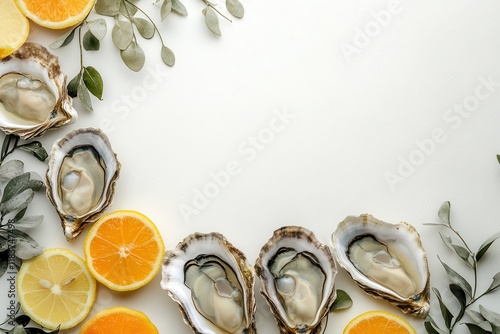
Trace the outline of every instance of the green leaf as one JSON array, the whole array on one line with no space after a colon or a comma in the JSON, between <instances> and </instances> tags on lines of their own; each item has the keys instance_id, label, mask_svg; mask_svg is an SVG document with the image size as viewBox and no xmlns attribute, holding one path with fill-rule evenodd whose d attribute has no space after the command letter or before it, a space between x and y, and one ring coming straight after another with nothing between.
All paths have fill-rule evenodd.
<instances>
[{"instance_id":1,"label":"green leaf","mask_svg":"<svg viewBox=\"0 0 500 334\"><path fill-rule=\"evenodd\" d=\"M480 314L482 313L472 310L466 310L467 315L469 316L474 323L479 324L485 321L485 318Z\"/></svg>"},{"instance_id":2,"label":"green leaf","mask_svg":"<svg viewBox=\"0 0 500 334\"><path fill-rule=\"evenodd\" d=\"M499 238L500 238L500 232L497 232L497 233L493 235L489 238L480 246L478 251L476 255L476 261L479 262L493 243L495 241Z\"/></svg>"},{"instance_id":3,"label":"green leaf","mask_svg":"<svg viewBox=\"0 0 500 334\"><path fill-rule=\"evenodd\" d=\"M445 269L449 278L451 282L461 287L467 295L471 298L472 296L472 288L470 284L463 277L450 267L446 264L438 257L439 260Z\"/></svg>"},{"instance_id":4,"label":"green leaf","mask_svg":"<svg viewBox=\"0 0 500 334\"><path fill-rule=\"evenodd\" d=\"M77 97L78 86L79 86L81 78L81 74L80 72L72 79L71 79L67 86L68 92L69 95L73 98Z\"/></svg>"},{"instance_id":5,"label":"green leaf","mask_svg":"<svg viewBox=\"0 0 500 334\"><path fill-rule=\"evenodd\" d=\"M44 161L48 158L48 153L39 141L34 141L20 146L18 147L21 149L27 151L33 154L38 160L43 162Z\"/></svg>"},{"instance_id":6,"label":"green leaf","mask_svg":"<svg viewBox=\"0 0 500 334\"><path fill-rule=\"evenodd\" d=\"M330 312L350 308L353 304L353 302L350 296L343 290L337 289L337 296L335 300L330 308Z\"/></svg>"},{"instance_id":7,"label":"green leaf","mask_svg":"<svg viewBox=\"0 0 500 334\"><path fill-rule=\"evenodd\" d=\"M145 56L144 52L136 42L132 41L128 47L120 52L121 57L123 61L127 66L130 70L137 72L141 70L144 65L145 61Z\"/></svg>"},{"instance_id":8,"label":"green leaf","mask_svg":"<svg viewBox=\"0 0 500 334\"><path fill-rule=\"evenodd\" d=\"M173 52L167 47L164 45L162 45L161 53L161 57L164 63L169 66L174 66L175 62L175 56Z\"/></svg>"},{"instance_id":9,"label":"green leaf","mask_svg":"<svg viewBox=\"0 0 500 334\"><path fill-rule=\"evenodd\" d=\"M100 43L99 38L98 40L96 36L94 36L91 30L89 30L84 34L83 41L83 46L86 51L95 51L99 50L100 46Z\"/></svg>"},{"instance_id":10,"label":"green leaf","mask_svg":"<svg viewBox=\"0 0 500 334\"><path fill-rule=\"evenodd\" d=\"M105 36L107 32L107 26L106 22L103 18L99 18L94 20L88 21L87 22L88 27L92 33L98 40L102 40Z\"/></svg>"},{"instance_id":11,"label":"green leaf","mask_svg":"<svg viewBox=\"0 0 500 334\"><path fill-rule=\"evenodd\" d=\"M0 168L0 183L2 183L22 174L23 172L24 167L24 163L22 161L18 160L10 160L1 165Z\"/></svg>"},{"instance_id":12,"label":"green leaf","mask_svg":"<svg viewBox=\"0 0 500 334\"><path fill-rule=\"evenodd\" d=\"M236 0L226 0L226 7L230 13L234 16L238 18L242 18L244 15L244 8L240 1Z\"/></svg>"},{"instance_id":13,"label":"green leaf","mask_svg":"<svg viewBox=\"0 0 500 334\"><path fill-rule=\"evenodd\" d=\"M133 18L132 20L141 36L146 39L150 39L154 36L155 30L154 25L149 21L145 19L141 18Z\"/></svg>"},{"instance_id":14,"label":"green leaf","mask_svg":"<svg viewBox=\"0 0 500 334\"><path fill-rule=\"evenodd\" d=\"M434 292L438 299L442 316L444 321L447 328L450 328L452 319L453 319L453 314L452 314L444 303L442 299L441 295L438 289L434 288L432 288L433 292Z\"/></svg>"},{"instance_id":15,"label":"green leaf","mask_svg":"<svg viewBox=\"0 0 500 334\"><path fill-rule=\"evenodd\" d=\"M13 197L7 201L0 204L0 211L3 217L7 214L15 211L24 209L32 200L34 196L34 191L31 189L26 189Z\"/></svg>"},{"instance_id":16,"label":"green leaf","mask_svg":"<svg viewBox=\"0 0 500 334\"><path fill-rule=\"evenodd\" d=\"M78 25L67 32L55 41L49 45L49 48L53 49L57 49L64 46L68 45L73 39L76 28L80 27Z\"/></svg>"},{"instance_id":17,"label":"green leaf","mask_svg":"<svg viewBox=\"0 0 500 334\"><path fill-rule=\"evenodd\" d=\"M500 314L499 314L488 309L480 305L479 308L481 315L490 323L494 326L496 327L500 327Z\"/></svg>"},{"instance_id":18,"label":"green leaf","mask_svg":"<svg viewBox=\"0 0 500 334\"><path fill-rule=\"evenodd\" d=\"M6 251L0 252L0 278L5 273L8 267L8 261L9 252L7 249Z\"/></svg>"},{"instance_id":19,"label":"green leaf","mask_svg":"<svg viewBox=\"0 0 500 334\"><path fill-rule=\"evenodd\" d=\"M161 21L162 21L171 13L172 9L172 0L164 0L164 1L161 7L160 13L161 17Z\"/></svg>"},{"instance_id":20,"label":"green leaf","mask_svg":"<svg viewBox=\"0 0 500 334\"><path fill-rule=\"evenodd\" d=\"M441 226L448 227L448 225L440 223L424 223L421 225L432 226Z\"/></svg>"},{"instance_id":21,"label":"green leaf","mask_svg":"<svg viewBox=\"0 0 500 334\"><path fill-rule=\"evenodd\" d=\"M452 239L449 237L441 233L439 233L440 236L442 240L445 244L446 246L452 250L454 250L452 243Z\"/></svg>"},{"instance_id":22,"label":"green leaf","mask_svg":"<svg viewBox=\"0 0 500 334\"><path fill-rule=\"evenodd\" d=\"M120 7L121 0L97 0L94 7L96 12L101 15L114 17L114 16L118 15Z\"/></svg>"},{"instance_id":23,"label":"green leaf","mask_svg":"<svg viewBox=\"0 0 500 334\"><path fill-rule=\"evenodd\" d=\"M452 246L458 256L463 260L469 265L472 267L473 265L469 260L473 255L467 249L463 247L458 245L452 244Z\"/></svg>"},{"instance_id":24,"label":"green leaf","mask_svg":"<svg viewBox=\"0 0 500 334\"><path fill-rule=\"evenodd\" d=\"M21 241L16 244L15 254L16 256L17 257L23 260L27 260L39 255L43 252L43 249L39 246L33 246L27 241Z\"/></svg>"},{"instance_id":25,"label":"green leaf","mask_svg":"<svg viewBox=\"0 0 500 334\"><path fill-rule=\"evenodd\" d=\"M120 7L120 13L126 17L131 18L137 13L137 8L131 4L127 2L121 2Z\"/></svg>"},{"instance_id":26,"label":"green leaf","mask_svg":"<svg viewBox=\"0 0 500 334\"><path fill-rule=\"evenodd\" d=\"M218 36L221 36L221 33L219 25L219 20L217 15L214 9L209 6L207 6L202 12L205 16L205 22L207 26L211 32Z\"/></svg>"},{"instance_id":27,"label":"green leaf","mask_svg":"<svg viewBox=\"0 0 500 334\"><path fill-rule=\"evenodd\" d=\"M491 333L483 329L477 325L475 324L468 323L464 323L468 328L469 332L472 334L491 334Z\"/></svg>"},{"instance_id":28,"label":"green leaf","mask_svg":"<svg viewBox=\"0 0 500 334\"><path fill-rule=\"evenodd\" d=\"M19 193L28 188L29 183L30 179L30 174L31 173L27 172L22 174L11 179L6 185L4 189L4 192L1 200L1 204L9 200Z\"/></svg>"},{"instance_id":29,"label":"green leaf","mask_svg":"<svg viewBox=\"0 0 500 334\"><path fill-rule=\"evenodd\" d=\"M2 233L2 235L0 235L0 253L2 253L7 250L8 250L9 246L8 238L8 234L6 233ZM3 232L5 232L4 230Z\"/></svg>"},{"instance_id":30,"label":"green leaf","mask_svg":"<svg viewBox=\"0 0 500 334\"><path fill-rule=\"evenodd\" d=\"M38 226L43 222L44 216L42 215L37 215L35 216L30 216L24 217L14 223L17 229L18 228L27 228L25 229L33 228Z\"/></svg>"},{"instance_id":31,"label":"green leaf","mask_svg":"<svg viewBox=\"0 0 500 334\"><path fill-rule=\"evenodd\" d=\"M24 314L23 314L14 318L14 322L18 324L23 326L24 327L28 325L31 320L30 317Z\"/></svg>"},{"instance_id":32,"label":"green leaf","mask_svg":"<svg viewBox=\"0 0 500 334\"><path fill-rule=\"evenodd\" d=\"M451 205L449 201L447 201L443 203L442 204L438 211L438 215L448 226L452 225L450 223L450 211Z\"/></svg>"},{"instance_id":33,"label":"green leaf","mask_svg":"<svg viewBox=\"0 0 500 334\"><path fill-rule=\"evenodd\" d=\"M440 328L433 319L430 315L428 315L425 322L424 321L424 326L429 334L447 334L449 333L445 331Z\"/></svg>"},{"instance_id":34,"label":"green leaf","mask_svg":"<svg viewBox=\"0 0 500 334\"><path fill-rule=\"evenodd\" d=\"M132 42L133 38L133 30L132 25L130 21L120 20L115 20L115 24L112 30L112 39L115 46L121 50L125 50Z\"/></svg>"},{"instance_id":35,"label":"green leaf","mask_svg":"<svg viewBox=\"0 0 500 334\"><path fill-rule=\"evenodd\" d=\"M77 95L80 101L85 108L90 111L93 111L90 95L89 91L85 84L79 84L78 86Z\"/></svg>"},{"instance_id":36,"label":"green leaf","mask_svg":"<svg viewBox=\"0 0 500 334\"><path fill-rule=\"evenodd\" d=\"M452 293L457 299L460 305L460 309L459 314L455 317L460 320L463 316L465 312L467 306L465 305L467 304L465 292L463 291L461 287L455 284L450 284L449 288Z\"/></svg>"},{"instance_id":37,"label":"green leaf","mask_svg":"<svg viewBox=\"0 0 500 334\"><path fill-rule=\"evenodd\" d=\"M185 6L184 6L180 0L172 0L172 11L174 11L179 14L183 16L187 16L188 14L188 13Z\"/></svg>"},{"instance_id":38,"label":"green leaf","mask_svg":"<svg viewBox=\"0 0 500 334\"><path fill-rule=\"evenodd\" d=\"M500 164L500 155L497 155L497 160Z\"/></svg>"},{"instance_id":39,"label":"green leaf","mask_svg":"<svg viewBox=\"0 0 500 334\"><path fill-rule=\"evenodd\" d=\"M23 326L21 325L17 325L8 332L10 334L27 334L27 333Z\"/></svg>"},{"instance_id":40,"label":"green leaf","mask_svg":"<svg viewBox=\"0 0 500 334\"><path fill-rule=\"evenodd\" d=\"M495 274L493 278L493 281L490 286L485 293L489 293L495 290L500 287L500 272L496 274Z\"/></svg>"},{"instance_id":41,"label":"green leaf","mask_svg":"<svg viewBox=\"0 0 500 334\"><path fill-rule=\"evenodd\" d=\"M103 82L102 78L100 74L95 68L91 66L86 66L88 67L84 67L83 76L83 80L85 84L85 85L92 94L96 97L101 100L102 99L103 89Z\"/></svg>"}]
</instances>

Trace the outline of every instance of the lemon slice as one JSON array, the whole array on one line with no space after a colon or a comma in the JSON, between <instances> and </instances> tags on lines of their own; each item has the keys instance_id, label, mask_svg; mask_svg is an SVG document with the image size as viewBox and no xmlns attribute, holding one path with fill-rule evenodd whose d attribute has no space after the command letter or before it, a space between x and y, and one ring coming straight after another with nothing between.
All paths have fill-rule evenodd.
<instances>
[{"instance_id":1,"label":"lemon slice","mask_svg":"<svg viewBox=\"0 0 500 334\"><path fill-rule=\"evenodd\" d=\"M96 282L88 271L83 260L71 251L63 248L53 248L45 250L41 255L24 262L19 270L17 284L19 301L23 310L31 319L44 327L51 329L59 328L64 329L73 327L82 321L89 313L95 300L96 294Z\"/></svg>"},{"instance_id":2,"label":"lemon slice","mask_svg":"<svg viewBox=\"0 0 500 334\"><path fill-rule=\"evenodd\" d=\"M15 4L14 0L0 0L0 54L0 59L5 58L20 47L26 40L29 34L29 23L27 19Z\"/></svg>"},{"instance_id":3,"label":"lemon slice","mask_svg":"<svg viewBox=\"0 0 500 334\"><path fill-rule=\"evenodd\" d=\"M344 330L342 334L361 334L365 333L376 334L416 334L415 330L407 321L400 317L385 311L370 311L359 315L350 321Z\"/></svg>"}]
</instances>

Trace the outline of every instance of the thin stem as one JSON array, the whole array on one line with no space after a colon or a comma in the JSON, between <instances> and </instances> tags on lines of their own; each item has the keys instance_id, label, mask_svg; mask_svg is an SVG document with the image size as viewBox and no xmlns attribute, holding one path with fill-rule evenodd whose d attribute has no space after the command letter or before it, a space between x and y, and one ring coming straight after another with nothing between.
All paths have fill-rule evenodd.
<instances>
[{"instance_id":1,"label":"thin stem","mask_svg":"<svg viewBox=\"0 0 500 334\"><path fill-rule=\"evenodd\" d=\"M232 23L232 20L220 12L214 5L215 4L213 4L206 0L202 0L205 4L213 9L221 16L227 20Z\"/></svg>"},{"instance_id":2,"label":"thin stem","mask_svg":"<svg viewBox=\"0 0 500 334\"><path fill-rule=\"evenodd\" d=\"M165 46L163 39L159 30L154 22L146 12L136 5L135 4L128 0L125 0L123 1L137 9L139 11L150 21L158 35L163 46Z\"/></svg>"}]
</instances>

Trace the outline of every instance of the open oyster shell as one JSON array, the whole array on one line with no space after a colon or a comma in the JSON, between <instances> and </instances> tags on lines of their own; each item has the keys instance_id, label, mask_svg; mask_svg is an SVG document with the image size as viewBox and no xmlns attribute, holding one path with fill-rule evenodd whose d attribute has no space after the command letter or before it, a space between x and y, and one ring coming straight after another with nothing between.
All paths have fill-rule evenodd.
<instances>
[{"instance_id":1,"label":"open oyster shell","mask_svg":"<svg viewBox=\"0 0 500 334\"><path fill-rule=\"evenodd\" d=\"M57 57L49 52L45 47L35 43L25 43L22 47L9 56L0 61L0 129L9 134L15 134L24 139L42 135L46 130L73 123L77 118L77 114L72 105L72 100L66 89L66 77L61 71Z\"/></svg>"},{"instance_id":2,"label":"open oyster shell","mask_svg":"<svg viewBox=\"0 0 500 334\"><path fill-rule=\"evenodd\" d=\"M63 138L55 142L52 148L46 177L47 191L47 196L59 215L65 236L69 240L75 239L81 232L86 223L95 222L101 214L111 203L113 199L116 180L118 179L121 165L112 149L107 136L100 130L96 128L85 128L72 131Z\"/></svg>"},{"instance_id":3,"label":"open oyster shell","mask_svg":"<svg viewBox=\"0 0 500 334\"><path fill-rule=\"evenodd\" d=\"M322 323L329 312L330 308L336 297L336 293L334 281L337 272L335 263L329 247L319 242L312 232L302 227L288 226L276 230L271 238L262 248L255 265L256 272L262 282L261 293L270 307L281 333L299 333L310 334L321 333Z\"/></svg>"},{"instance_id":4,"label":"open oyster shell","mask_svg":"<svg viewBox=\"0 0 500 334\"><path fill-rule=\"evenodd\" d=\"M234 247L222 234L213 232L208 234L196 233L190 235L180 242L174 250L167 251L163 261L161 287L166 290L171 298L178 303L185 322L190 326L195 333L212 334L251 334L256 333L254 318L255 308L255 301L253 289L254 283L254 272L243 253Z\"/></svg>"},{"instance_id":5,"label":"open oyster shell","mask_svg":"<svg viewBox=\"0 0 500 334\"><path fill-rule=\"evenodd\" d=\"M358 217L349 216L339 224L336 230L332 235L331 242L336 252L337 261L351 276L364 291L372 296L386 300L400 308L403 312L420 317L424 317L429 313L430 273L426 253L421 243L419 234L413 226L407 223L391 224L381 221L368 214L364 214Z\"/></svg>"}]
</instances>

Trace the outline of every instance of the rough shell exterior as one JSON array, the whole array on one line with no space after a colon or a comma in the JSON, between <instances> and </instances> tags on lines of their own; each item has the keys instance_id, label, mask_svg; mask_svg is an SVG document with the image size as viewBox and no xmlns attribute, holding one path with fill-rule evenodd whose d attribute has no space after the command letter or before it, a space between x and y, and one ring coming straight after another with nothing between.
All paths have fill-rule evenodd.
<instances>
[{"instance_id":1,"label":"rough shell exterior","mask_svg":"<svg viewBox=\"0 0 500 334\"><path fill-rule=\"evenodd\" d=\"M115 191L115 185L119 176L121 165L112 149L107 136L99 128L83 128L72 131L63 138L55 142L50 153L50 158L46 175L46 183L47 187L46 192L48 198L56 210L60 218L64 234L68 241L76 238L82 231L85 224L95 222L101 215L108 206L112 203ZM69 216L64 212L58 192L59 182L58 177L61 164L65 156L74 148L82 145L91 145L102 157L106 164L105 183L105 188L100 203L85 214L79 217L75 217Z\"/></svg>"},{"instance_id":2,"label":"rough shell exterior","mask_svg":"<svg viewBox=\"0 0 500 334\"><path fill-rule=\"evenodd\" d=\"M248 263L244 254L230 243L222 234L215 232L206 234L200 233L195 233L190 235L180 242L175 249L166 252L163 261L161 286L178 305L185 323L197 334L219 334L219 331L213 329L214 326L207 325L208 320L199 314L194 307L191 295L191 291L184 283L184 268L187 262L195 258L199 255L214 255L222 259L232 267L236 274L244 291L244 306L247 326L241 334L256 334L255 320L254 316L256 308L254 292L254 283L255 281L253 267Z\"/></svg>"},{"instance_id":3,"label":"rough shell exterior","mask_svg":"<svg viewBox=\"0 0 500 334\"><path fill-rule=\"evenodd\" d=\"M336 265L333 256L329 247L318 241L313 232L305 228L297 226L285 226L274 231L273 235L261 249L260 253L255 265L256 272L262 282L262 286L260 292L268 304L275 318L279 330L281 334L290 333L317 334L321 333L330 308L336 297L335 278L337 271ZM315 322L306 328L298 328L289 322L283 314L283 307L278 299L273 277L267 265L268 262L282 247L295 249L300 252L305 251L313 253L320 261L322 269L326 275L325 287L320 307L317 313Z\"/></svg>"},{"instance_id":4,"label":"rough shell exterior","mask_svg":"<svg viewBox=\"0 0 500 334\"><path fill-rule=\"evenodd\" d=\"M430 272L428 266L427 256L421 242L419 234L413 226L405 222L397 224L392 224L381 221L368 214L364 214L359 216L349 216L338 225L337 229L332 235L332 245L335 250L336 256L339 263L365 292L374 297L386 300L398 307L405 313L419 317L424 317L428 314L430 306L429 302L430 294ZM418 279L421 287L420 292L408 298L402 298L387 288L369 279L356 269L349 259L347 252L350 243L354 238L367 234L375 235L380 242L397 239L397 244L408 256L413 258L419 275Z\"/></svg>"},{"instance_id":5,"label":"rough shell exterior","mask_svg":"<svg viewBox=\"0 0 500 334\"><path fill-rule=\"evenodd\" d=\"M33 125L19 124L0 113L0 129L8 134L14 134L24 139L28 139L42 135L45 131L73 123L77 118L77 113L72 104L72 100L67 91L66 84L66 75L63 74L60 68L58 57L52 54L44 47L38 44L28 42L12 54L1 60L0 61L0 77L5 74L13 72L25 74L34 74L42 77L45 82L55 95L57 101L53 111L48 120L38 124Z\"/></svg>"}]
</instances>

